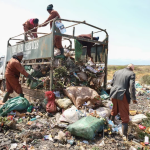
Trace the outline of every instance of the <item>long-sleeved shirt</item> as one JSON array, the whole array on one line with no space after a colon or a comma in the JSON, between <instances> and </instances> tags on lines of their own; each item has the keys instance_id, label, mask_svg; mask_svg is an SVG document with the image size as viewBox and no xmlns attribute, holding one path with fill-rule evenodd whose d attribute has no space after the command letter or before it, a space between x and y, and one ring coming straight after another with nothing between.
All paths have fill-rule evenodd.
<instances>
[{"instance_id":1,"label":"long-sleeved shirt","mask_svg":"<svg viewBox=\"0 0 150 150\"><path fill-rule=\"evenodd\" d=\"M116 71L113 77L112 84L111 82L112 87L110 93L110 97L113 98L120 100L123 100L123 97L125 93L128 101L128 103L130 103L130 99L132 100L136 100L135 89L135 75L133 71L128 68L124 68L126 69L123 69ZM130 88L130 93L129 91Z\"/></svg>"},{"instance_id":2,"label":"long-sleeved shirt","mask_svg":"<svg viewBox=\"0 0 150 150\"><path fill-rule=\"evenodd\" d=\"M26 77L29 75L25 70L24 68L18 60L14 58L11 58L7 65L5 73L5 75L9 75L14 76L18 78L19 78L20 74L20 73L24 75Z\"/></svg>"}]
</instances>

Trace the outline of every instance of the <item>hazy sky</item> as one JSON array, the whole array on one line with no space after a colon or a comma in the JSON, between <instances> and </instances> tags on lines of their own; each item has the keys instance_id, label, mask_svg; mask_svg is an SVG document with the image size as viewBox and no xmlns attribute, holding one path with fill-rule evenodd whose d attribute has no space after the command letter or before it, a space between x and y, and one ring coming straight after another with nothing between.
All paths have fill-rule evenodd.
<instances>
[{"instance_id":1,"label":"hazy sky","mask_svg":"<svg viewBox=\"0 0 150 150\"><path fill-rule=\"evenodd\" d=\"M7 45L7 40L11 37L18 34L23 33L23 29L22 25L27 19L34 18L39 18L40 23L42 23L46 20L49 15L46 10L47 4L53 4L55 10L57 10L62 18L67 19L81 21L85 20L87 22L103 29L106 29L109 35L109 58L108 63L110 64L125 65L129 63L133 63L139 65L150 65L150 49L149 45L150 35L150 16L149 18L150 10L150 0L62 0L0 0L0 20L1 18L0 27L0 44L1 46L0 51L0 55L4 55L6 53ZM76 35L90 33L92 30L86 27L80 26L76 28ZM40 28L39 31L49 32L49 25L45 28ZM68 29L67 33L72 33L72 31ZM100 40L102 40L104 35L100 36Z\"/></svg>"}]
</instances>

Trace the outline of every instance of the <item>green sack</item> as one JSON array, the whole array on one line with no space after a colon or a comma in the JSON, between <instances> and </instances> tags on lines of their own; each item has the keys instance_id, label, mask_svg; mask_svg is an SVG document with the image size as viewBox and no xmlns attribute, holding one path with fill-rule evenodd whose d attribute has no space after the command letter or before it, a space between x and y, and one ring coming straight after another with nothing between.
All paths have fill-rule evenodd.
<instances>
[{"instance_id":1,"label":"green sack","mask_svg":"<svg viewBox=\"0 0 150 150\"><path fill-rule=\"evenodd\" d=\"M24 66L24 68L27 72L27 70L31 70L32 66L26 66L28 65Z\"/></svg>"},{"instance_id":2,"label":"green sack","mask_svg":"<svg viewBox=\"0 0 150 150\"><path fill-rule=\"evenodd\" d=\"M81 43L77 40L75 40L75 59L76 61L80 61L82 53L82 47L83 47Z\"/></svg>"},{"instance_id":3,"label":"green sack","mask_svg":"<svg viewBox=\"0 0 150 150\"><path fill-rule=\"evenodd\" d=\"M103 118L99 119L96 118L91 116L87 116L89 117L85 117L72 124L67 127L67 130L71 132L71 134L76 136L83 137L83 138L92 140L95 136L96 131L97 132L101 132L103 129L104 124L104 120Z\"/></svg>"},{"instance_id":4,"label":"green sack","mask_svg":"<svg viewBox=\"0 0 150 150\"><path fill-rule=\"evenodd\" d=\"M20 97L17 97L10 99L7 101L6 102L0 109L0 116L6 116L7 114L8 113L14 110L20 111L23 110L27 109L29 105L29 103L27 99L19 96Z\"/></svg>"},{"instance_id":5,"label":"green sack","mask_svg":"<svg viewBox=\"0 0 150 150\"><path fill-rule=\"evenodd\" d=\"M34 70L34 71L31 75L31 76L39 78L44 76L43 75L42 72L38 70Z\"/></svg>"}]
</instances>

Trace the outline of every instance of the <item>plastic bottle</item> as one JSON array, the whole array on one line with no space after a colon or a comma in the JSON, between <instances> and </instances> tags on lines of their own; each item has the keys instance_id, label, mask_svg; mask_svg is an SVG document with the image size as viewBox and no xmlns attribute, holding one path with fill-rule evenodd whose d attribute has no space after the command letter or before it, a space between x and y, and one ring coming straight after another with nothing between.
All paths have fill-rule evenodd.
<instances>
[{"instance_id":1,"label":"plastic bottle","mask_svg":"<svg viewBox=\"0 0 150 150\"><path fill-rule=\"evenodd\" d=\"M77 74L78 73L73 72L73 74L80 82L80 79Z\"/></svg>"},{"instance_id":2,"label":"plastic bottle","mask_svg":"<svg viewBox=\"0 0 150 150\"><path fill-rule=\"evenodd\" d=\"M145 143L144 141L145 145L147 145L149 144L149 137L147 136L145 136L145 141L144 139Z\"/></svg>"},{"instance_id":3,"label":"plastic bottle","mask_svg":"<svg viewBox=\"0 0 150 150\"><path fill-rule=\"evenodd\" d=\"M34 118L30 119L30 121L35 121L36 119L37 118Z\"/></svg>"}]
</instances>

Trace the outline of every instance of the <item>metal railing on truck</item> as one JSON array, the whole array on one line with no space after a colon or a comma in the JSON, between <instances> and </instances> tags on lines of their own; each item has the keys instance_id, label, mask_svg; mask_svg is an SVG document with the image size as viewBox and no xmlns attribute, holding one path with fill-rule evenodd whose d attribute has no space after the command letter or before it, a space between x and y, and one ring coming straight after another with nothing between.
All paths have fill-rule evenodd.
<instances>
[{"instance_id":1,"label":"metal railing on truck","mask_svg":"<svg viewBox=\"0 0 150 150\"><path fill-rule=\"evenodd\" d=\"M98 45L91 47L94 48L95 48L95 56L94 60L97 61L97 60L102 61L105 63L105 70L104 87L106 90L107 76L107 71L108 51L108 34L106 30L100 28L87 23L84 21L77 21L64 19L56 18L44 23L45 24L52 22L52 28L51 33L41 33L37 32L37 34L43 34L45 35L38 38L27 41L26 40L25 36L33 30L39 27L39 26L26 32L13 37L8 40L7 47L7 53L6 62L9 61L9 60L12 56L13 55L18 52L23 52L24 54L24 64L22 65L44 64L50 64L50 91L52 88L53 82L53 70L54 50L54 36L56 35L64 37L62 38L67 38L68 40L73 39L77 39L77 40L90 42L98 44ZM92 31L91 34L91 39L88 39L75 36L75 26L79 24L83 24L99 30L95 32ZM68 28L73 27L72 35L62 34L59 31L56 27L55 24L56 20L57 22L58 20L63 21L72 22L76 24L74 24L65 28ZM93 33L104 32L106 35L105 39L102 41L97 41L93 40ZM22 35L24 35L24 37L23 41L20 42L13 46L10 46L10 41L13 40L23 40L21 39L17 39L15 38ZM103 55L103 60L98 59L97 55L98 53ZM44 58L45 59L49 60L49 62L44 62ZM36 60L42 60L41 62L37 62ZM71 43L70 50L72 47L72 43L70 42ZM86 53L86 57L87 59L87 55Z\"/></svg>"}]
</instances>

